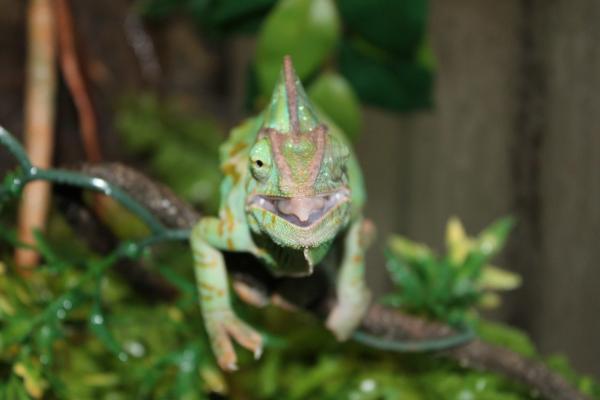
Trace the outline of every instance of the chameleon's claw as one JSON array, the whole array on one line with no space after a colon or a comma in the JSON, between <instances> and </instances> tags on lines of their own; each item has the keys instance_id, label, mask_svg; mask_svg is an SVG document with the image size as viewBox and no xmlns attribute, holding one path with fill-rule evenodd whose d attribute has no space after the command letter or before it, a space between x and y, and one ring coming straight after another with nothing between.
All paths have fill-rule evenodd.
<instances>
[{"instance_id":1,"label":"chameleon's claw","mask_svg":"<svg viewBox=\"0 0 600 400\"><path fill-rule=\"evenodd\" d=\"M262 337L252 328L236 316L230 309L226 311L212 312L205 314L205 323L213 352L217 359L218 364L224 371L233 371L237 370L237 357L232 343L232 339L248 350L252 352L255 356L262 353Z\"/></svg>"},{"instance_id":2,"label":"chameleon's claw","mask_svg":"<svg viewBox=\"0 0 600 400\"><path fill-rule=\"evenodd\" d=\"M233 372L233 371L237 371L238 369L237 363L232 363L228 365L224 368L225 370Z\"/></svg>"},{"instance_id":3,"label":"chameleon's claw","mask_svg":"<svg viewBox=\"0 0 600 400\"><path fill-rule=\"evenodd\" d=\"M254 359L257 360L262 356L263 350L262 345L261 347L256 349L254 352Z\"/></svg>"}]
</instances>

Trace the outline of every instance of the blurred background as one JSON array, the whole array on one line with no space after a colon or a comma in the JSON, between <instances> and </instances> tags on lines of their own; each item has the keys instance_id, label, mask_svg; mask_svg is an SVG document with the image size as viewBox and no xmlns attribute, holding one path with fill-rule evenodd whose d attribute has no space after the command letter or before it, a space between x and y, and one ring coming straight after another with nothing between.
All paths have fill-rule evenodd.
<instances>
[{"instance_id":1,"label":"blurred background","mask_svg":"<svg viewBox=\"0 0 600 400\"><path fill-rule=\"evenodd\" d=\"M333 22L327 20L328 8L287 7L274 19L274 0L212 2L207 0L104 1L80 0L71 2L76 49L93 104L103 159L124 161L167 183L195 203L214 210L218 173L215 149L230 128L263 106L283 54L290 52L311 95L353 137L370 194L366 213L377 223L379 240L369 259L369 283L380 293L390 288L381 249L389 233L399 233L442 250L446 221L457 215L470 233L476 233L499 217L513 215L518 223L499 263L524 277L521 287L508 295L494 316L528 332L544 353L564 352L578 369L600 378L600 300L597 293L600 276L600 132L600 3L594 0L412 0L390 5L385 1L338 1ZM0 124L22 138L25 83L27 1L0 0ZM77 110L64 78L57 78L54 166L86 160L79 128ZM312 13L318 27L298 40L293 34L272 34L299 20L310 27ZM2 171L12 164L3 154L0 163ZM162 143L165 133L174 135ZM201 138L189 139L199 131Z\"/></svg>"}]
</instances>

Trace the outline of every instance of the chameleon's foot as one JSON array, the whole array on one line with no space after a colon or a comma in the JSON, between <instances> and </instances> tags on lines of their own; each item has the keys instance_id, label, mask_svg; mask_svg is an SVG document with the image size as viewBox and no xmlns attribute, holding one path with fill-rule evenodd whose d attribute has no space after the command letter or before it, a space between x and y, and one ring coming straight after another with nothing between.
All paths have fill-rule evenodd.
<instances>
[{"instance_id":1,"label":"chameleon's foot","mask_svg":"<svg viewBox=\"0 0 600 400\"><path fill-rule=\"evenodd\" d=\"M262 351L262 336L251 327L240 319L230 310L224 311L213 311L205 314L205 324L213 352L221 369L228 371L233 371L237 370L237 357L231 339L235 340L239 344L253 353L256 359L260 358Z\"/></svg>"},{"instance_id":2,"label":"chameleon's foot","mask_svg":"<svg viewBox=\"0 0 600 400\"><path fill-rule=\"evenodd\" d=\"M349 299L347 297L338 302L328 316L326 323L327 328L335 335L338 340L343 341L348 339L353 332L359 325L370 304L370 292L366 289L361 290L359 295Z\"/></svg>"}]
</instances>

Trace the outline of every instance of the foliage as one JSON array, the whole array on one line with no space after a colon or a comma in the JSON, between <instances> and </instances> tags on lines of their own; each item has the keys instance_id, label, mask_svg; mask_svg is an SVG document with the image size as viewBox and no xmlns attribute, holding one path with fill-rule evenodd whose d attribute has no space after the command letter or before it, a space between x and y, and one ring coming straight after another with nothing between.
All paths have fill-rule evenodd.
<instances>
[{"instance_id":1,"label":"foliage","mask_svg":"<svg viewBox=\"0 0 600 400\"><path fill-rule=\"evenodd\" d=\"M302 0L285 0L279 2L266 19L259 33L256 55L257 62L256 67L261 94L269 95L278 79L281 66L281 61L286 54L290 54L294 61L294 66L300 79L305 79L318 68L333 49L340 36L340 23L337 11L333 0L306 1Z\"/></svg>"},{"instance_id":2,"label":"foliage","mask_svg":"<svg viewBox=\"0 0 600 400\"><path fill-rule=\"evenodd\" d=\"M156 176L184 198L195 204L202 204L207 212L216 210L218 198L218 189L221 176L219 168L218 147L223 137L222 131L216 122L208 117L192 116L174 102L161 102L154 95L147 94L129 98L125 101L119 111L117 126L126 147L139 158L142 158Z\"/></svg>"},{"instance_id":3,"label":"foliage","mask_svg":"<svg viewBox=\"0 0 600 400\"><path fill-rule=\"evenodd\" d=\"M38 235L37 247L43 250L45 263L26 281L15 275L9 261L0 265L0 398L25 399L205 399L216 393L231 399L398 399L416 400L477 398L495 400L534 399L529 391L497 375L466 370L451 362L427 355L400 355L373 351L352 343L339 344L313 317L269 308L255 313L243 308L246 319L265 330L267 345L263 359L257 362L244 352L240 371L226 377L215 367L203 333L203 326L190 276L189 255L177 247L144 258L144 262L152 265L180 289L181 297L174 303L158 304L131 290L109 268L110 258L93 256L78 239L71 234L62 219L54 217L49 234L53 241ZM538 356L531 343L522 333L507 327L481 322L478 332L486 339L529 356ZM552 359L553 363L584 391L600 398L597 385L588 378L575 375L564 360ZM3 249L10 250L15 243L9 230L3 226ZM74 244L80 249L75 253L59 253L54 250L64 242ZM88 272L103 265L101 276ZM94 327L93 320L102 322ZM1 259L8 260L6 252Z\"/></svg>"},{"instance_id":4,"label":"foliage","mask_svg":"<svg viewBox=\"0 0 600 400\"><path fill-rule=\"evenodd\" d=\"M149 392L168 398L189 399L204 399L204 387L223 387L222 379L212 362L202 333L202 324L193 290L184 294L177 304L156 305L135 294L108 270L117 259L116 253L99 258L85 250L83 255L71 257L54 252L54 244L37 234L37 248L43 253L45 263L28 278L24 279L15 274L10 262L3 263L0 278L0 378L0 387L10 399L33 398L88 399L97 398L130 399L134 392L144 399ZM77 242L60 220L54 219L51 233L59 241ZM15 245L14 236L6 227L1 227L4 239ZM19 397L10 397L9 393L20 393Z\"/></svg>"},{"instance_id":5,"label":"foliage","mask_svg":"<svg viewBox=\"0 0 600 400\"><path fill-rule=\"evenodd\" d=\"M338 74L333 72L326 72L319 77L311 86L308 93L311 99L320 106L320 109L334 121L335 121L351 140L356 140L359 134L361 128L360 111L360 105L358 99L346 80Z\"/></svg>"},{"instance_id":6,"label":"foliage","mask_svg":"<svg viewBox=\"0 0 600 400\"><path fill-rule=\"evenodd\" d=\"M242 351L241 371L225 377L217 368L207 345L193 281L190 254L176 246L145 254L142 260L179 289L180 297L172 303L158 303L146 294L134 291L111 269L118 253L101 256L93 254L80 239L75 236L60 217L54 215L46 238L38 234L36 247L43 255L44 263L26 279L16 275L9 254L18 245L14 233L4 225L0 226L0 279L0 398L17 399L207 399L215 394L232 399L393 399L402 398L410 400L483 398L493 400L534 399L530 391L497 375L464 369L454 363L426 354L401 355L376 351L351 343L339 343L311 316L270 308L254 311L244 308L239 311L255 326L262 327L267 346L261 361L254 361L249 353ZM455 260L468 259L471 253L484 251L489 257L501 248L503 233L509 229L501 221L485 231L476 239L465 238L457 221L449 223L448 238L451 250L449 257ZM523 334L506 326L480 321L476 328L481 338L529 357L539 357L530 340ZM592 379L576 375L563 358L553 357L548 362L583 391L600 400L600 388Z\"/></svg>"},{"instance_id":7,"label":"foliage","mask_svg":"<svg viewBox=\"0 0 600 400\"><path fill-rule=\"evenodd\" d=\"M385 303L404 308L412 312L455 323L464 320L467 312L476 306L493 307L499 303L499 296L493 291L513 289L520 284L520 278L516 275L488 264L491 259L501 251L513 224L510 218L501 219L485 229L475 238L467 237L461 224L458 219L452 218L448 223L446 232L447 254L441 257L435 254L429 247L400 236L394 236L389 241L387 253L388 270L397 290L383 298Z\"/></svg>"},{"instance_id":8,"label":"foliage","mask_svg":"<svg viewBox=\"0 0 600 400\"><path fill-rule=\"evenodd\" d=\"M203 33L215 38L241 33L257 33L257 48L254 63L249 72L248 103L255 110L261 108L270 94L284 55L289 53L293 57L299 77L309 85L319 81L324 74L336 73L346 88L342 95L342 105L357 95L362 102L396 111L407 111L429 107L431 103L434 64L425 33L428 5L427 0L387 1L331 0L146 0L141 2L142 12L151 20L159 20L176 11L181 11L195 20ZM349 114L341 112L344 106L314 98L315 103L328 112L335 109L330 116L339 126L352 125L339 118Z\"/></svg>"}]
</instances>

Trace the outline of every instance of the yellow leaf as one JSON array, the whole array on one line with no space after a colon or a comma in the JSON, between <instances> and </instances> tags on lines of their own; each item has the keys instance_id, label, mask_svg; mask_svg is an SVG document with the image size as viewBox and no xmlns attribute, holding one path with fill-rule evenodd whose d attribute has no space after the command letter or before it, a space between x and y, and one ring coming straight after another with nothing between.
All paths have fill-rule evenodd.
<instances>
[{"instance_id":1,"label":"yellow leaf","mask_svg":"<svg viewBox=\"0 0 600 400\"><path fill-rule=\"evenodd\" d=\"M392 236L388 241L388 245L391 251L400 256L410 261L419 261L432 256L432 252L430 248L423 244L411 241L403 237L399 236Z\"/></svg>"},{"instance_id":2,"label":"yellow leaf","mask_svg":"<svg viewBox=\"0 0 600 400\"><path fill-rule=\"evenodd\" d=\"M119 375L112 373L89 373L83 378L86 385L96 387L109 387L116 386L120 381Z\"/></svg>"},{"instance_id":3,"label":"yellow leaf","mask_svg":"<svg viewBox=\"0 0 600 400\"><path fill-rule=\"evenodd\" d=\"M454 265L459 265L464 262L472 246L472 241L466 234L463 226L461 222L458 218L453 216L448 220L446 231L446 243L450 259Z\"/></svg>"},{"instance_id":4,"label":"yellow leaf","mask_svg":"<svg viewBox=\"0 0 600 400\"><path fill-rule=\"evenodd\" d=\"M176 307L169 307L167 313L171 319L172 320L178 322L180 322L184 320L184 316L180 309Z\"/></svg>"},{"instance_id":5,"label":"yellow leaf","mask_svg":"<svg viewBox=\"0 0 600 400\"><path fill-rule=\"evenodd\" d=\"M491 309L496 308L500 305L501 301L501 299L499 295L495 293L488 292L488 293L483 294L479 302L479 306L484 309Z\"/></svg>"},{"instance_id":6,"label":"yellow leaf","mask_svg":"<svg viewBox=\"0 0 600 400\"><path fill-rule=\"evenodd\" d=\"M200 374L203 382L208 391L224 395L228 393L227 385L222 373L215 368L205 366L200 369Z\"/></svg>"},{"instance_id":7,"label":"yellow leaf","mask_svg":"<svg viewBox=\"0 0 600 400\"><path fill-rule=\"evenodd\" d=\"M0 296L0 310L4 313L10 316L14 315L15 314L15 310L14 308L6 298L2 296Z\"/></svg>"},{"instance_id":8,"label":"yellow leaf","mask_svg":"<svg viewBox=\"0 0 600 400\"><path fill-rule=\"evenodd\" d=\"M42 378L40 377L38 372L27 366L24 363L20 362L13 366L13 370L16 375L20 376L23 380L25 389L29 395L35 399L41 399L47 386L47 382Z\"/></svg>"},{"instance_id":9,"label":"yellow leaf","mask_svg":"<svg viewBox=\"0 0 600 400\"><path fill-rule=\"evenodd\" d=\"M494 266L488 265L483 270L479 283L483 289L492 290L511 290L521 286L521 277L517 274L511 272Z\"/></svg>"}]
</instances>

